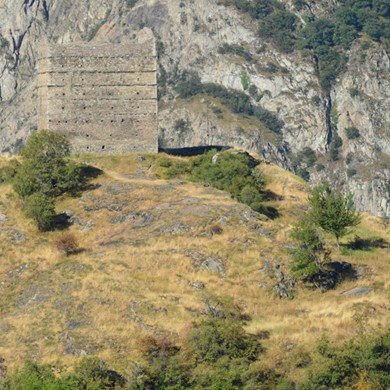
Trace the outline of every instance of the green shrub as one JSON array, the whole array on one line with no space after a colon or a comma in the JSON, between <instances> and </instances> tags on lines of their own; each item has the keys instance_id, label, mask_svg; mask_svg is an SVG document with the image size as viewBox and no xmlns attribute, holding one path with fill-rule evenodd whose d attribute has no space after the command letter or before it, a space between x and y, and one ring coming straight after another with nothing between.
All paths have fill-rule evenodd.
<instances>
[{"instance_id":1,"label":"green shrub","mask_svg":"<svg viewBox=\"0 0 390 390\"><path fill-rule=\"evenodd\" d=\"M342 141L341 137L336 134L335 135L332 142L331 141L330 150L329 148L331 158L333 161L337 161L339 157L339 149L342 145Z\"/></svg>"},{"instance_id":2,"label":"green shrub","mask_svg":"<svg viewBox=\"0 0 390 390\"><path fill-rule=\"evenodd\" d=\"M174 130L180 135L178 136L182 136L186 133L191 129L191 124L189 121L182 119L178 119L180 120L176 120L174 126Z\"/></svg>"},{"instance_id":3,"label":"green shrub","mask_svg":"<svg viewBox=\"0 0 390 390\"><path fill-rule=\"evenodd\" d=\"M244 90L247 90L249 87L250 82L248 73L244 70L242 70L240 74L240 78L242 86Z\"/></svg>"},{"instance_id":4,"label":"green shrub","mask_svg":"<svg viewBox=\"0 0 390 390\"><path fill-rule=\"evenodd\" d=\"M359 89L355 88L353 88L349 89L350 96L352 97L352 98L360 95L360 93Z\"/></svg>"},{"instance_id":5,"label":"green shrub","mask_svg":"<svg viewBox=\"0 0 390 390\"><path fill-rule=\"evenodd\" d=\"M179 94L180 98L186 99L196 95L202 92L202 85L200 77L197 74L193 73L184 73L175 88L175 89Z\"/></svg>"},{"instance_id":6,"label":"green shrub","mask_svg":"<svg viewBox=\"0 0 390 390\"><path fill-rule=\"evenodd\" d=\"M219 98L222 104L228 107L231 112L236 113L242 113L250 115L253 115L253 107L250 101L250 97L244 93L237 91L228 89L220 85L211 83L203 84L203 92L215 98Z\"/></svg>"},{"instance_id":7,"label":"green shrub","mask_svg":"<svg viewBox=\"0 0 390 390\"><path fill-rule=\"evenodd\" d=\"M45 231L49 230L53 228L55 214L55 210L54 203L53 199L48 196L40 192L36 192L27 198L25 202L24 209L25 215L29 218L33 219L39 231Z\"/></svg>"},{"instance_id":8,"label":"green shrub","mask_svg":"<svg viewBox=\"0 0 390 390\"><path fill-rule=\"evenodd\" d=\"M137 0L126 0L126 4L128 8L131 8L135 6L135 4L139 1Z\"/></svg>"},{"instance_id":9,"label":"green shrub","mask_svg":"<svg viewBox=\"0 0 390 390\"><path fill-rule=\"evenodd\" d=\"M293 51L295 46L295 35L294 33L297 27L298 18L293 14L282 9L278 9L260 20L258 33L260 37L270 38L282 52L286 52L287 53Z\"/></svg>"},{"instance_id":10,"label":"green shrub","mask_svg":"<svg viewBox=\"0 0 390 390\"><path fill-rule=\"evenodd\" d=\"M353 160L353 153L349 152L346 157L345 162L347 165L351 163Z\"/></svg>"},{"instance_id":11,"label":"green shrub","mask_svg":"<svg viewBox=\"0 0 390 390\"><path fill-rule=\"evenodd\" d=\"M240 45L236 44L230 44L224 43L223 45L218 48L218 53L221 54L231 54L243 57L246 61L250 62L253 58L251 54Z\"/></svg>"},{"instance_id":12,"label":"green shrub","mask_svg":"<svg viewBox=\"0 0 390 390\"><path fill-rule=\"evenodd\" d=\"M71 378L57 378L54 374L52 367L47 365L41 365L31 362L26 362L23 368L19 369L14 373L6 378L4 382L0 383L0 387L5 390L73 390L77 388L76 382Z\"/></svg>"},{"instance_id":13,"label":"green shrub","mask_svg":"<svg viewBox=\"0 0 390 390\"><path fill-rule=\"evenodd\" d=\"M31 195L39 190L38 184L36 182L35 177L31 176L30 172L28 168L23 165L15 176L13 182L13 188L18 195L22 197L26 197Z\"/></svg>"},{"instance_id":14,"label":"green shrub","mask_svg":"<svg viewBox=\"0 0 390 390\"><path fill-rule=\"evenodd\" d=\"M319 106L321 105L321 98L317 95L316 95L312 97L311 100L314 105Z\"/></svg>"},{"instance_id":15,"label":"green shrub","mask_svg":"<svg viewBox=\"0 0 390 390\"><path fill-rule=\"evenodd\" d=\"M0 169L0 183L3 182L10 182L16 175L20 169L21 165L18 160L14 159L11 159L5 166Z\"/></svg>"},{"instance_id":16,"label":"green shrub","mask_svg":"<svg viewBox=\"0 0 390 390\"><path fill-rule=\"evenodd\" d=\"M390 377L388 363L388 358L390 351L390 334L388 331L384 336L368 335L363 332L359 332L357 336L339 345L332 345L326 338L322 338L318 344L317 349L322 358L322 365L315 370L311 370L308 380L299 387L305 390L314 389L331 389L342 388L369 389L373 388L382 389L386 389L390 381Z\"/></svg>"},{"instance_id":17,"label":"green shrub","mask_svg":"<svg viewBox=\"0 0 390 390\"><path fill-rule=\"evenodd\" d=\"M31 195L34 192L38 191L50 196L55 196L67 191L72 190L80 186L82 181L81 172L81 167L74 163L66 160L70 153L70 146L69 141L62 135L46 130L42 130L32 134L21 152L23 159L23 163L14 179L14 190L22 197Z\"/></svg>"},{"instance_id":18,"label":"green shrub","mask_svg":"<svg viewBox=\"0 0 390 390\"><path fill-rule=\"evenodd\" d=\"M276 115L271 112L260 106L254 108L254 115L262 122L268 127L268 129L275 133L280 134L282 129L284 125L284 122L278 118L277 117Z\"/></svg>"},{"instance_id":19,"label":"green shrub","mask_svg":"<svg viewBox=\"0 0 390 390\"><path fill-rule=\"evenodd\" d=\"M356 139L360 137L360 133L358 129L355 127L349 127L351 128L346 128L345 130L347 138L351 140L354 139Z\"/></svg>"},{"instance_id":20,"label":"green shrub","mask_svg":"<svg viewBox=\"0 0 390 390\"><path fill-rule=\"evenodd\" d=\"M181 159L160 158L156 163L158 176L168 179L175 177L187 177L188 179L209 184L218 189L229 192L235 199L248 205L256 211L264 213L267 215L275 212L263 206L263 198L262 194L265 184L263 176L259 170L255 168L258 163L250 155L240 152L236 153L224 152L216 154L214 150L188 161Z\"/></svg>"},{"instance_id":21,"label":"green shrub","mask_svg":"<svg viewBox=\"0 0 390 390\"><path fill-rule=\"evenodd\" d=\"M306 168L300 167L296 170L296 172L295 173L306 181L309 181L310 179L310 173Z\"/></svg>"},{"instance_id":22,"label":"green shrub","mask_svg":"<svg viewBox=\"0 0 390 390\"><path fill-rule=\"evenodd\" d=\"M347 171L347 177L350 178L356 175L357 174L357 170L354 168L348 168Z\"/></svg>"},{"instance_id":23,"label":"green shrub","mask_svg":"<svg viewBox=\"0 0 390 390\"><path fill-rule=\"evenodd\" d=\"M258 88L254 85L252 85L254 84L250 85L248 91L250 95L255 97L258 93Z\"/></svg>"},{"instance_id":24,"label":"green shrub","mask_svg":"<svg viewBox=\"0 0 390 390\"><path fill-rule=\"evenodd\" d=\"M309 147L306 147L300 152L304 158L306 163L308 167L313 167L317 159L316 152L315 154L314 150Z\"/></svg>"},{"instance_id":25,"label":"green shrub","mask_svg":"<svg viewBox=\"0 0 390 390\"><path fill-rule=\"evenodd\" d=\"M321 267L324 260L324 246L322 240L321 240L316 227L311 221L306 219L299 222L289 235L296 241L299 247L289 250L292 256L291 267L291 273L298 279L304 279L310 276L317 274Z\"/></svg>"},{"instance_id":26,"label":"green shrub","mask_svg":"<svg viewBox=\"0 0 390 390\"><path fill-rule=\"evenodd\" d=\"M99 390L114 389L124 384L124 379L119 375L113 371L109 370L105 362L96 357L88 357L82 359L75 367L72 374L72 378L77 382L77 389L84 389Z\"/></svg>"}]
</instances>

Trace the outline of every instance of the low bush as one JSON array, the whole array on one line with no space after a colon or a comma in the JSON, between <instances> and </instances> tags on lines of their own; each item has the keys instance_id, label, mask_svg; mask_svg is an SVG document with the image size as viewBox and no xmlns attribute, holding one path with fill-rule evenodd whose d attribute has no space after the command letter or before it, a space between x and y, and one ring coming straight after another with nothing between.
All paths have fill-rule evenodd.
<instances>
[{"instance_id":1,"label":"low bush","mask_svg":"<svg viewBox=\"0 0 390 390\"><path fill-rule=\"evenodd\" d=\"M54 203L53 199L48 196L40 192L36 192L28 197L25 202L24 209L25 215L29 218L33 219L39 231L47 231L52 229L54 225L55 210Z\"/></svg>"},{"instance_id":2,"label":"low bush","mask_svg":"<svg viewBox=\"0 0 390 390\"><path fill-rule=\"evenodd\" d=\"M244 58L248 62L252 61L253 58L251 54L240 45L236 44L230 44L224 43L223 45L218 48L218 53L221 54L231 54L239 56Z\"/></svg>"},{"instance_id":3,"label":"low bush","mask_svg":"<svg viewBox=\"0 0 390 390\"><path fill-rule=\"evenodd\" d=\"M352 97L352 98L360 95L360 93L359 89L355 88L353 88L349 89L350 96Z\"/></svg>"},{"instance_id":4,"label":"low bush","mask_svg":"<svg viewBox=\"0 0 390 390\"><path fill-rule=\"evenodd\" d=\"M4 166L0 169L0 183L3 182L10 182L16 175L20 169L21 165L19 161L15 159L12 159Z\"/></svg>"},{"instance_id":5,"label":"low bush","mask_svg":"<svg viewBox=\"0 0 390 390\"><path fill-rule=\"evenodd\" d=\"M254 168L259 163L248 154L242 152L234 153L228 152L217 153L213 150L189 161L178 159L161 158L156 164L157 172L162 178L184 177L194 181L205 183L221 190L227 191L238 201L246 204L256 211L268 215L275 213L275 210L265 207L263 203L263 192L265 184L263 176L259 170Z\"/></svg>"},{"instance_id":6,"label":"low bush","mask_svg":"<svg viewBox=\"0 0 390 390\"><path fill-rule=\"evenodd\" d=\"M354 168L348 168L347 171L347 177L350 178L356 175L357 174L357 170Z\"/></svg>"},{"instance_id":7,"label":"low bush","mask_svg":"<svg viewBox=\"0 0 390 390\"><path fill-rule=\"evenodd\" d=\"M69 233L67 233L62 235L55 240L55 244L58 250L65 253L66 256L77 253L80 250L78 242L76 238L73 234Z\"/></svg>"},{"instance_id":8,"label":"low bush","mask_svg":"<svg viewBox=\"0 0 390 390\"><path fill-rule=\"evenodd\" d=\"M341 137L336 134L335 135L330 145L329 151L330 153L331 158L333 161L337 161L339 157L339 150L343 143Z\"/></svg>"},{"instance_id":9,"label":"low bush","mask_svg":"<svg viewBox=\"0 0 390 390\"><path fill-rule=\"evenodd\" d=\"M358 129L355 127L348 127L350 128L346 128L345 130L347 138L351 140L356 139L360 137L360 133Z\"/></svg>"}]
</instances>

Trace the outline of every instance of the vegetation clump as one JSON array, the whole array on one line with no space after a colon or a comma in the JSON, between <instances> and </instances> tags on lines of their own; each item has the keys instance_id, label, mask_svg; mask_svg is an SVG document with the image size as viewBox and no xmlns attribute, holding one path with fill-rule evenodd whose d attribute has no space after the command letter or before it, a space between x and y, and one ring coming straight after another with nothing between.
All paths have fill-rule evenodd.
<instances>
[{"instance_id":1,"label":"vegetation clump","mask_svg":"<svg viewBox=\"0 0 390 390\"><path fill-rule=\"evenodd\" d=\"M289 235L297 242L298 246L290 250L292 255L291 270L294 277L303 280L315 275L321 270L324 263L329 260L329 255L325 250L323 242L320 237L317 228L313 222L308 219L304 219L299 222Z\"/></svg>"},{"instance_id":2,"label":"vegetation clump","mask_svg":"<svg viewBox=\"0 0 390 390\"><path fill-rule=\"evenodd\" d=\"M76 238L73 234L69 233L66 233L57 238L55 242L57 249L65 253L66 257L72 254L78 253L80 249Z\"/></svg>"},{"instance_id":3,"label":"vegetation clump","mask_svg":"<svg viewBox=\"0 0 390 390\"><path fill-rule=\"evenodd\" d=\"M305 25L302 24L296 15L287 10L282 2L277 0L253 0L249 1L235 0L223 0L224 5L233 5L242 12L248 13L252 18L258 20L259 26L258 32L260 36L271 40L280 51L289 53L295 49L309 50L312 54L314 61L318 64L317 69L318 75L321 85L325 91L329 90L339 74L344 70L347 60L347 51L353 42L362 33L366 34L374 41L389 43L390 37L390 8L386 0L373 1L369 0L348 0L335 7L327 16L316 18L312 15L305 18ZM310 11L309 5L301 0L295 0L294 6L299 12L307 7ZM358 95L353 91L350 96Z\"/></svg>"},{"instance_id":4,"label":"vegetation clump","mask_svg":"<svg viewBox=\"0 0 390 390\"><path fill-rule=\"evenodd\" d=\"M33 219L39 231L46 231L51 230L54 224L54 219L56 214L55 209L54 200L50 197L40 192L35 192L27 198L25 202L24 209L25 214L28 218Z\"/></svg>"},{"instance_id":5,"label":"vegetation clump","mask_svg":"<svg viewBox=\"0 0 390 390\"><path fill-rule=\"evenodd\" d=\"M31 195L37 191L49 196L55 196L78 187L81 183L81 167L66 158L70 155L70 144L66 137L57 133L46 130L32 133L21 152L23 158L23 162L18 172L15 176L13 185L14 189L20 196L25 197Z\"/></svg>"},{"instance_id":6,"label":"vegetation clump","mask_svg":"<svg viewBox=\"0 0 390 390\"><path fill-rule=\"evenodd\" d=\"M263 195L265 182L261 173L256 167L258 162L247 153L239 152L233 152L217 153L213 150L189 161L177 160L171 160L167 158L162 158L158 163L159 168L165 168L161 173L164 177L169 178L180 176L184 176L191 180L208 184L218 189L229 192L236 200L249 206L256 211L270 216L274 211L270 208L264 205L264 197Z\"/></svg>"},{"instance_id":7,"label":"vegetation clump","mask_svg":"<svg viewBox=\"0 0 390 390\"><path fill-rule=\"evenodd\" d=\"M218 53L223 55L227 54L231 54L242 57L247 61L250 62L253 58L251 54L241 45L224 43L224 44L219 47L218 49Z\"/></svg>"},{"instance_id":8,"label":"vegetation clump","mask_svg":"<svg viewBox=\"0 0 390 390\"><path fill-rule=\"evenodd\" d=\"M346 128L345 130L347 138L351 140L356 139L360 137L360 133L358 129L355 127L348 127L350 128Z\"/></svg>"},{"instance_id":9,"label":"vegetation clump","mask_svg":"<svg viewBox=\"0 0 390 390\"><path fill-rule=\"evenodd\" d=\"M68 159L70 152L70 143L64 136L57 133L46 130L42 130L32 134L27 141L26 145L22 148L21 155L23 159L22 165L14 159L2 170L1 175L4 180L12 181L13 187L16 193L22 197L24 202L24 210L27 217L33 219L39 230L42 231L50 230L54 225L55 210L53 198L66 192L79 188L83 180L81 167Z\"/></svg>"},{"instance_id":10,"label":"vegetation clump","mask_svg":"<svg viewBox=\"0 0 390 390\"><path fill-rule=\"evenodd\" d=\"M208 83L202 84L198 75L191 73L185 73L175 88L181 98L188 98L203 93L215 98L219 98L222 104L226 106L231 112L239 114L245 114L250 116L254 116L273 132L279 134L283 128L284 124L277 116L261 106L255 105L251 102L251 97L245 93L226 88L221 85L213 83ZM249 75L244 70L241 77L243 88L249 90Z\"/></svg>"},{"instance_id":11,"label":"vegetation clump","mask_svg":"<svg viewBox=\"0 0 390 390\"><path fill-rule=\"evenodd\" d=\"M340 193L336 193L331 189L329 184L324 184L314 188L310 197L309 198L309 203L311 207L310 216L313 222L327 232L331 233L335 236L338 250L340 246L339 240L349 232L347 228L356 226L360 223L361 219L360 213L355 210L352 198L352 194L345 195Z\"/></svg>"}]
</instances>

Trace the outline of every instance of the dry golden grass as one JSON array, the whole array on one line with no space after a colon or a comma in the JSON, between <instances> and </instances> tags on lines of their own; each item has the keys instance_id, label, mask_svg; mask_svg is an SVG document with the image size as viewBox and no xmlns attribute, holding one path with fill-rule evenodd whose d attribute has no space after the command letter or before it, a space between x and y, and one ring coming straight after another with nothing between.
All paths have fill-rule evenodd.
<instances>
[{"instance_id":1,"label":"dry golden grass","mask_svg":"<svg viewBox=\"0 0 390 390\"><path fill-rule=\"evenodd\" d=\"M338 342L350 337L357 331L356 315L365 315L369 329L383 329L389 325L389 287L389 248L373 248L363 251L349 251L342 255L332 250L334 260L344 260L367 268L363 278L344 282L335 290L325 293L298 287L296 299L283 301L272 293L273 279L258 272L265 260L281 262L283 269L287 270L289 256L284 246L290 241L288 234L294 224L307 209L308 187L302 180L278 167L262 164L260 168L266 176L268 190L277 196L269 202L281 212L277 219L252 221L244 215L254 214L245 206L238 204L226 193L198 184L156 179L149 173L156 156L146 156L145 161L131 155L122 158L81 156L80 160L104 169L107 173L92 180L96 187L75 198L65 196L57 201L57 211L72 210L75 222L66 229L77 237L83 252L66 257L56 249L54 242L63 232L38 233L33 224L24 218L20 202L9 185L0 185L0 212L7 215L8 221L1 223L0 314L0 355L11 369L27 359L56 364L71 365L85 353L100 355L114 368L125 369L130 361L138 359L137 337L149 333L179 335L185 325L199 317L203 307L202 298L208 293L232 297L252 318L246 329L252 333L269 332L269 338L262 341L266 351L260 362L265 366L277 366L289 373L292 378L300 378L303 370L290 362L305 355L324 332ZM390 224L366 214L355 233L363 238L390 240ZM225 276L196 268L196 254L221 259L226 269ZM375 289L367 295L351 297L341 296L342 292L357 286L369 286ZM15 230L27 236L25 241L11 241ZM255 228L259 226L263 229L270 229L271 235L260 235ZM209 234L213 224L223 229L220 234ZM202 282L206 289L198 290L192 286L194 282ZM329 245L334 246L333 238L326 236ZM124 217L123 222L112 222L119 217ZM268 288L260 287L259 282L267 283ZM354 239L353 233L342 242Z\"/></svg>"}]
</instances>

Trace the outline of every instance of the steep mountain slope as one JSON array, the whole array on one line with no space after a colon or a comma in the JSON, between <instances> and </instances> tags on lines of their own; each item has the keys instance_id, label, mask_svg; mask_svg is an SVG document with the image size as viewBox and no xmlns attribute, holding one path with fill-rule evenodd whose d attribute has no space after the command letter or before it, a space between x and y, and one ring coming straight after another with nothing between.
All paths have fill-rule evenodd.
<instances>
[{"instance_id":1,"label":"steep mountain slope","mask_svg":"<svg viewBox=\"0 0 390 390\"><path fill-rule=\"evenodd\" d=\"M91 181L86 189L76 197L64 196L57 201L57 212L66 214L72 223L65 232L74 233L83 251L67 257L56 248L56 240L63 235L63 231L38 233L34 225L22 215L20 200L6 183L0 184L0 258L2 266L0 272L0 355L10 370L20 365L27 359L59 365L73 365L81 356L96 355L106 360L113 368L123 370L140 357L137 341L141 335L178 335L191 321L203 318L206 307L205 298L214 295L233 298L252 319L247 326L248 333L258 335L264 348L260 363L263 367L277 368L291 378L301 378L306 368L300 365L322 334L329 334L331 339L340 342L354 335L358 329L355 317L363 315L368 330L385 329L388 324L388 262L390 233L389 224L369 215L364 216L362 225L355 231L366 244L356 250L343 246L343 254L337 253L332 236L326 237L334 259L352 262L357 272L356 278L345 280L337 289L324 293L297 285L295 299L279 299L272 288L278 283L272 268L288 275L288 250L292 244L287 233L307 208L308 186L300 179L274 165L261 164L260 169L266 177L267 189L274 195L271 203L281 215L273 221L234 201L227 193L183 180L161 180L154 175L160 156L146 155L120 158L85 158L86 162L104 169L105 173ZM343 244L355 240L351 234L343 239ZM351 288L363 288L360 293Z\"/></svg>"},{"instance_id":2,"label":"steep mountain slope","mask_svg":"<svg viewBox=\"0 0 390 390\"><path fill-rule=\"evenodd\" d=\"M347 52L349 58L345 71L341 73L328 91L324 92L317 75L316 62L308 52L296 50L286 54L276 49L271 40L257 36L258 22L225 1L210 0L186 1L159 0L115 1L100 0L77 3L53 0L0 0L1 61L0 66L0 109L2 120L0 131L0 149L4 152L15 152L26 137L36 126L36 55L39 42L46 40L59 43L83 40L119 42L128 40L145 26L151 28L158 40L160 71L160 139L163 146L176 147L210 144L230 145L249 149L291 170L297 169L297 161L302 160L301 151L308 147L316 152L318 160L317 169L301 161L298 168L309 171L313 183L328 178L335 184L353 192L358 207L384 217L390 216L389 184L390 176L389 164L390 146L389 140L390 70L389 55L382 44L369 39L362 33L360 39L355 40ZM210 82L245 93L249 96L252 90L251 104L262 107L277 116L284 124L280 134L271 133L263 122L246 115L233 115L220 105L220 100L204 95L181 101L173 90L187 71L198 74L202 83ZM284 5L305 25L308 17L327 16L338 3L324 1L311 3L299 11L287 0ZM328 153L337 134L343 140L336 162ZM359 129L359 137L350 139L346 129Z\"/></svg>"}]
</instances>

